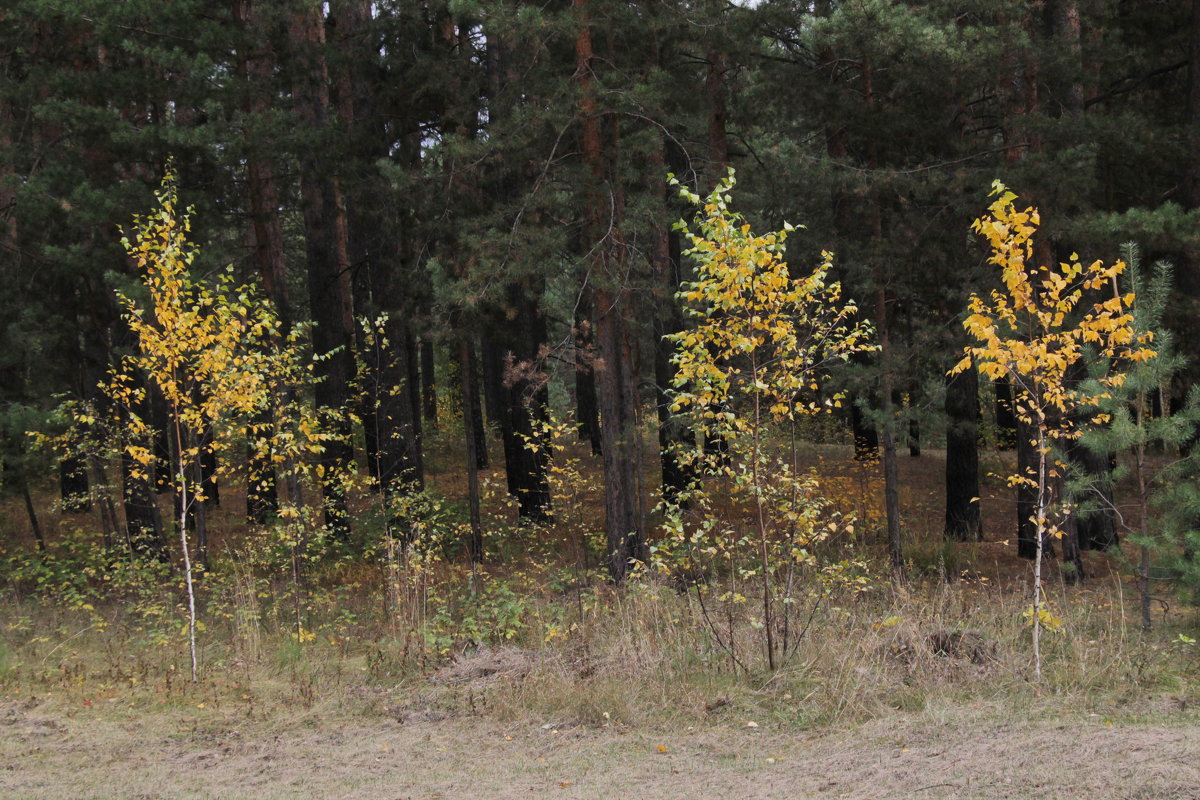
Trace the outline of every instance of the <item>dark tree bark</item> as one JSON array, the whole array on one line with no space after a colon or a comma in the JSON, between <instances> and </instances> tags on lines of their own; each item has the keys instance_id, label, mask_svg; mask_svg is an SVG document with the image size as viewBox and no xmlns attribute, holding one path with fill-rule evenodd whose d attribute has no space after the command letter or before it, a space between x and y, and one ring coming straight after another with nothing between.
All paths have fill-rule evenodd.
<instances>
[{"instance_id":1,"label":"dark tree bark","mask_svg":"<svg viewBox=\"0 0 1200 800\"><path fill-rule=\"evenodd\" d=\"M490 463L487 442L487 433L484 418L479 377L480 373L480 362L473 343L469 342L467 352L472 362L471 366L473 390L469 396L464 401L464 408L469 410L472 420L472 433L475 443L476 467L480 470L486 469Z\"/></svg>"},{"instance_id":2,"label":"dark tree bark","mask_svg":"<svg viewBox=\"0 0 1200 800\"><path fill-rule=\"evenodd\" d=\"M120 459L123 483L123 500L127 543L132 552L138 555L152 557L164 562L169 561L161 516L155 497L141 467L135 463L128 453L123 451Z\"/></svg>"},{"instance_id":3,"label":"dark tree bark","mask_svg":"<svg viewBox=\"0 0 1200 800\"><path fill-rule=\"evenodd\" d=\"M251 138L247 160L245 189L250 221L249 230L254 262L259 280L280 321L282 337L291 330L292 314L288 290L277 172L271 149L260 146L258 138ZM268 37L262 36L259 21L249 0L233 0L233 18L238 25L245 45L240 49L239 70L248 87L243 108L248 115L261 115L270 111L272 99L265 89L269 87L275 60ZM247 519L258 524L265 524L279 512L279 503L276 470L269 443L274 423L269 412L252 419L247 432L248 440L261 439L261 443L247 441Z\"/></svg>"},{"instance_id":4,"label":"dark tree bark","mask_svg":"<svg viewBox=\"0 0 1200 800\"><path fill-rule=\"evenodd\" d=\"M409 402L412 416L411 426L416 448L420 452L423 439L423 424L421 412L422 399L421 394L421 379L420 356L418 341L409 329L405 343L407 357L408 379L406 384L409 390ZM423 484L423 470L421 480Z\"/></svg>"},{"instance_id":5,"label":"dark tree bark","mask_svg":"<svg viewBox=\"0 0 1200 800\"><path fill-rule=\"evenodd\" d=\"M729 164L729 151L727 95L725 80L729 56L719 44L711 43L706 52L705 98L707 102L707 136L708 182L713 187L727 175ZM709 433L704 440L704 454L723 464L729 464L729 441L717 433ZM719 19L725 6L723 0L709 0L709 10ZM710 410L718 412L724 409L720 406L713 406Z\"/></svg>"},{"instance_id":6,"label":"dark tree bark","mask_svg":"<svg viewBox=\"0 0 1200 800\"><path fill-rule=\"evenodd\" d=\"M203 493L203 502L206 507L213 508L220 508L220 490L217 455L213 447L214 440L211 428L206 427L199 436L201 451L198 465L199 475Z\"/></svg>"},{"instance_id":7,"label":"dark tree bark","mask_svg":"<svg viewBox=\"0 0 1200 800\"><path fill-rule=\"evenodd\" d=\"M902 584L905 578L899 498L896 434L897 421L893 405L894 378L890 329L889 322L891 317L888 294L887 258L881 249L882 235L882 218L881 199L876 191L870 199L870 218L875 252L875 312L879 343L879 368L880 378L882 459L889 559L893 580ZM865 57L863 63L864 91L868 114L874 106L872 67ZM878 168L875 140L869 138L867 147L869 168L873 170Z\"/></svg>"},{"instance_id":8,"label":"dark tree bark","mask_svg":"<svg viewBox=\"0 0 1200 800\"><path fill-rule=\"evenodd\" d=\"M172 492L175 481L173 470L172 448L169 430L169 419L167 402L159 388L152 384L148 389L147 401L152 429L154 460L152 475L152 483L155 493Z\"/></svg>"},{"instance_id":9,"label":"dark tree bark","mask_svg":"<svg viewBox=\"0 0 1200 800\"><path fill-rule=\"evenodd\" d=\"M675 295L682 281L682 256L679 232L664 224L654 229L655 247L653 253L657 300L654 315L654 361L659 452L662 475L661 488L663 500L677 504L692 482L693 475L683 462L679 450L695 448L695 434L670 408L675 368L671 360L675 351L673 343L665 337L683 330L685 326L681 309ZM659 179L658 190L664 202L668 199L666 182ZM659 164L658 175L666 171ZM663 161L676 161L668 155Z\"/></svg>"},{"instance_id":10,"label":"dark tree bark","mask_svg":"<svg viewBox=\"0 0 1200 800\"><path fill-rule=\"evenodd\" d=\"M332 165L325 162L325 148L314 142L302 147L299 160L301 204L304 225L309 299L314 326L312 335L314 351L322 357L316 365L315 403L319 407L341 411L347 408L354 369L352 296L346 241L346 221L341 209L341 195ZM293 52L293 91L297 113L311 135L320 137L326 133L331 117L328 71L324 55L325 29L321 3L307 2L291 15L289 30ZM327 477L322 486L326 525L339 537L347 537L351 526L344 493L334 476L350 468L353 457L348 423L340 422L335 425L336 439L327 443L318 460Z\"/></svg>"},{"instance_id":11,"label":"dark tree bark","mask_svg":"<svg viewBox=\"0 0 1200 800\"><path fill-rule=\"evenodd\" d=\"M1086 577L1082 556L1081 539L1079 527L1079 518L1077 514L1071 514L1060 524L1063 565L1063 579L1069 584L1081 584ZM1055 492L1061 497L1065 491L1065 482L1061 477L1054 480Z\"/></svg>"},{"instance_id":12,"label":"dark tree bark","mask_svg":"<svg viewBox=\"0 0 1200 800\"><path fill-rule=\"evenodd\" d=\"M945 471L946 493L945 534L947 538L959 541L981 541L983 537L981 510L979 501L980 491L978 445L978 423L980 412L977 371L973 363L970 368L951 377L948 381L945 400L946 426L946 462Z\"/></svg>"},{"instance_id":13,"label":"dark tree bark","mask_svg":"<svg viewBox=\"0 0 1200 800\"><path fill-rule=\"evenodd\" d=\"M1064 553L1070 555L1086 549L1105 550L1118 545L1118 520L1112 476L1114 455L1109 452L1097 452L1075 439L1066 446L1067 461L1077 482L1082 481L1085 488L1069 499L1075 507L1068 520L1070 526L1067 536L1071 541L1064 540ZM1087 364L1081 359L1069 368L1066 379L1071 384L1078 384L1087 379ZM1076 414L1071 421L1081 431L1088 423L1087 414Z\"/></svg>"},{"instance_id":14,"label":"dark tree bark","mask_svg":"<svg viewBox=\"0 0 1200 800\"><path fill-rule=\"evenodd\" d=\"M503 374L504 354L503 349L494 336L481 336L480 361L481 393L488 424L498 431L503 428ZM508 454L506 449L504 453L507 460Z\"/></svg>"},{"instance_id":15,"label":"dark tree bark","mask_svg":"<svg viewBox=\"0 0 1200 800\"><path fill-rule=\"evenodd\" d=\"M201 445L200 456L192 461L187 470L188 495L191 499L188 520L196 541L196 560L201 569L208 570L210 565L209 558L207 515L207 490L204 468L204 450ZM194 446L203 441L203 434L193 434L190 438Z\"/></svg>"},{"instance_id":16,"label":"dark tree bark","mask_svg":"<svg viewBox=\"0 0 1200 800\"><path fill-rule=\"evenodd\" d=\"M436 429L438 425L437 396L435 366L435 352L433 342L428 339L422 339L420 343L422 401L424 420L431 429Z\"/></svg>"},{"instance_id":17,"label":"dark tree bark","mask_svg":"<svg viewBox=\"0 0 1200 800\"><path fill-rule=\"evenodd\" d=\"M631 341L620 309L607 290L597 290L599 308L610 310L601 313L597 326L598 345L605 363L600 371L599 397L603 422L602 426L604 463L606 525L610 573L615 583L623 582L632 562L643 558L644 534L643 504L639 473L640 447L637 419L636 377L632 369L634 358Z\"/></svg>"},{"instance_id":18,"label":"dark tree bark","mask_svg":"<svg viewBox=\"0 0 1200 800\"><path fill-rule=\"evenodd\" d=\"M384 327L384 337L396 346L384 349L376 345L367 355L374 362L369 371L368 395L372 397L373 413L364 419L369 424L376 444L373 470L382 489L386 494L424 487L422 455L417 432L412 422L419 414L410 389L412 377L410 370L411 360L404 327L398 320L390 318Z\"/></svg>"},{"instance_id":19,"label":"dark tree bark","mask_svg":"<svg viewBox=\"0 0 1200 800\"><path fill-rule=\"evenodd\" d=\"M468 485L468 497L470 532L468 543L468 550L473 563L480 563L483 559L484 551L481 521L478 473L479 468L477 446L477 420L473 412L477 404L471 402L470 398L478 398L478 389L475 378L474 361L470 339L462 336L459 346L459 356L461 376L461 390L463 398L464 437L466 441L466 466Z\"/></svg>"},{"instance_id":20,"label":"dark tree bark","mask_svg":"<svg viewBox=\"0 0 1200 800\"><path fill-rule=\"evenodd\" d=\"M540 438L539 428L548 420L548 390L538 370L538 354L546 339L546 322L537 300L537 293L513 283L507 293L507 309L496 322L491 340L499 340L500 348L492 352L501 354L501 434L504 446L506 475L510 494L517 499L519 517L536 522L549 522L551 518L551 499L548 479L549 449L545 444L535 449L527 444Z\"/></svg>"},{"instance_id":21,"label":"dark tree bark","mask_svg":"<svg viewBox=\"0 0 1200 800\"><path fill-rule=\"evenodd\" d=\"M505 468L506 488L509 495L516 498L518 494L518 484L516 480L516 455L513 450L514 439L512 417L507 410L507 391L504 382L506 351L496 334L482 338L482 368L484 396L488 417L499 430ZM503 322L493 319L490 330L499 333L504 332Z\"/></svg>"},{"instance_id":22,"label":"dark tree bark","mask_svg":"<svg viewBox=\"0 0 1200 800\"><path fill-rule=\"evenodd\" d=\"M1011 384L1005 376L994 380L995 402L994 409L997 437L997 446L999 450L1010 450L1017 446L1018 438L1018 424L1013 403L1013 396Z\"/></svg>"},{"instance_id":23,"label":"dark tree bark","mask_svg":"<svg viewBox=\"0 0 1200 800\"><path fill-rule=\"evenodd\" d=\"M589 442L593 455L600 455L602 451L599 408L596 389L594 328L591 320L594 315L594 302L590 287L586 286L581 293L575 324L574 342L575 358L575 386L578 432L580 440Z\"/></svg>"},{"instance_id":24,"label":"dark tree bark","mask_svg":"<svg viewBox=\"0 0 1200 800\"><path fill-rule=\"evenodd\" d=\"M1074 513L1079 535L1079 544L1082 549L1107 550L1118 547L1119 539L1112 475L1113 457L1111 453L1097 453L1079 443L1073 443L1070 452L1071 458L1078 466L1080 473L1087 477L1090 487L1089 496L1081 498L1090 507Z\"/></svg>"},{"instance_id":25,"label":"dark tree bark","mask_svg":"<svg viewBox=\"0 0 1200 800\"><path fill-rule=\"evenodd\" d=\"M111 548L116 540L119 527L117 515L111 492L112 488L109 484L104 464L99 457L93 455L88 457L93 487L97 497L100 513L103 539L106 547Z\"/></svg>"},{"instance_id":26,"label":"dark tree bark","mask_svg":"<svg viewBox=\"0 0 1200 800\"><path fill-rule=\"evenodd\" d=\"M583 158L590 174L586 214L588 238L595 241L592 271L595 280L596 340L601 363L597 371L604 466L607 558L612 581L623 583L633 562L643 557L644 537L644 511L640 479L640 446L637 419L638 404L634 346L627 319L632 312L632 294L627 285L627 253L620 232L623 214L621 192L609 169L616 163L616 123L607 149L602 141L599 109L593 81L594 55L588 0L573 0L579 26L576 38L576 77L579 83Z\"/></svg>"},{"instance_id":27,"label":"dark tree bark","mask_svg":"<svg viewBox=\"0 0 1200 800\"><path fill-rule=\"evenodd\" d=\"M90 512L92 505L89 493L89 483L85 458L78 456L70 456L60 460L58 464L60 495L64 511L68 513L85 513Z\"/></svg>"},{"instance_id":28,"label":"dark tree bark","mask_svg":"<svg viewBox=\"0 0 1200 800\"><path fill-rule=\"evenodd\" d=\"M338 112L347 135L347 157L343 165L349 261L353 274L353 292L357 308L370 320L386 318L372 346L360 346L365 404L361 414L366 431L371 473L386 496L424 487L421 414L423 380L428 380L431 397L433 376L432 343L428 343L430 364L423 375L421 367L422 353L410 324L417 311L415 266L405 213L390 200L392 192L375 165L378 160L392 155L395 136L389 132L377 99L378 64L382 43L372 24L372 4L366 0L338 0L330 5L337 38L336 86ZM410 140L402 138L397 153L400 163L412 167L419 156Z\"/></svg>"},{"instance_id":29,"label":"dark tree bark","mask_svg":"<svg viewBox=\"0 0 1200 800\"><path fill-rule=\"evenodd\" d=\"M27 479L22 475L20 479L20 488L26 511L36 543L39 552L44 553L47 551L46 541L33 503L29 488Z\"/></svg>"}]
</instances>

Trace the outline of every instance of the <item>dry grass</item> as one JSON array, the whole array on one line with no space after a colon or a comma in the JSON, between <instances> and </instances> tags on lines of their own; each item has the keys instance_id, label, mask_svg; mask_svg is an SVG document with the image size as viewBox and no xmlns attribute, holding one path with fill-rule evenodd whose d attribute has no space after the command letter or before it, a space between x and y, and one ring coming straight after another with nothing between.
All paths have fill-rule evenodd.
<instances>
[{"instance_id":1,"label":"dry grass","mask_svg":"<svg viewBox=\"0 0 1200 800\"><path fill-rule=\"evenodd\" d=\"M1194 716L1154 727L1116 722L1089 713L1065 714L1047 722L1004 717L993 707L936 707L919 714L895 714L868 724L798 734L760 717L738 714L707 726L652 729L617 726L519 725L472 717L396 721L346 718L250 721L204 709L135 716L113 709L68 715L45 705L0 705L0 796L46 800L94 798L430 798L554 796L568 798L634 797L839 798L1090 798L1095 800L1195 798L1200 776L1195 747L1200 731Z\"/></svg>"},{"instance_id":2,"label":"dry grass","mask_svg":"<svg viewBox=\"0 0 1200 800\"><path fill-rule=\"evenodd\" d=\"M183 680L184 653L169 595L160 620L121 602L76 609L14 590L0 596L0 765L0 797L513 797L521 795L676 797L1008 797L1199 798L1197 650L1176 636L1192 622L1188 609L1164 610L1148 635L1137 629L1134 593L1119 556L1087 554L1090 579L1082 588L1051 581L1048 597L1065 630L1044 640L1046 672L1041 684L1032 683L1027 629L1022 620L1029 566L1013 557L1011 543L942 546L935 523L941 512L939 453L902 459L906 526L919 580L901 590L877 580L864 592L836 592L798 609L795 618L805 632L792 654L775 673L760 668L761 637L744 617L733 620L732 643L749 670L736 668L712 628L728 636L727 620L706 615L695 594L652 579L615 591L573 561L594 508L562 508L560 529L536 535L516 532L504 544L513 560L474 575L455 563L436 564L421 579L420 614L387 609L383 568L353 564L332 568L304 594L315 641L298 641L288 617L294 601L286 580L264 579L234 562L210 591L200 683ZM806 455L847 510L878 520L876 473L848 461L842 448L814 446ZM983 506L990 539L1007 530L1013 512L995 488ZM857 551L872 553L879 545L870 522L858 531ZM47 514L44 523L59 534L74 521ZM23 537L15 510L4 519L13 539ZM447 474L434 477L452 500L458 490ZM231 531L237 499L226 493L224 512ZM594 503L594 487L581 486L577 496Z\"/></svg>"}]
</instances>

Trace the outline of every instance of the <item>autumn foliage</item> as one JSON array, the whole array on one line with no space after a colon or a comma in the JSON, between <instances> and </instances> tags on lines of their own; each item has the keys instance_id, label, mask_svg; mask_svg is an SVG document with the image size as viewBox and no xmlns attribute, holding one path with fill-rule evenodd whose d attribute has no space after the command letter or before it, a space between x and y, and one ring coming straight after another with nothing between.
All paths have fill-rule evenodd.
<instances>
[{"instance_id":1,"label":"autumn foliage","mask_svg":"<svg viewBox=\"0 0 1200 800\"><path fill-rule=\"evenodd\" d=\"M1004 290L993 290L987 299L973 294L964 327L979 344L968 347L953 372L961 372L974 363L981 373L994 380L1007 378L1014 388L1016 413L1033 433L1029 443L1037 456L1037 472L1012 474L1009 485L1026 485L1036 490L1035 525L1037 547L1033 596L1028 615L1033 629L1036 673L1040 674L1039 630L1044 626L1054 629L1059 623L1042 602L1041 565L1044 540L1063 537L1061 522L1070 509L1053 491L1067 468L1055 448L1082 435L1077 419L1103 424L1108 418L1097 406L1125 381L1124 366L1154 357L1149 334L1136 332L1132 311L1133 293L1120 294L1116 279L1127 267L1121 260L1107 267L1099 260L1085 266L1076 254L1057 266L1035 264L1034 237L1041 219L1036 208L1017 209L1016 195L996 181L989 215L976 220L972 228L986 239L992 252L989 262L999 267ZM1099 391L1087 392L1069 376L1083 359L1102 370L1095 384Z\"/></svg>"}]
</instances>

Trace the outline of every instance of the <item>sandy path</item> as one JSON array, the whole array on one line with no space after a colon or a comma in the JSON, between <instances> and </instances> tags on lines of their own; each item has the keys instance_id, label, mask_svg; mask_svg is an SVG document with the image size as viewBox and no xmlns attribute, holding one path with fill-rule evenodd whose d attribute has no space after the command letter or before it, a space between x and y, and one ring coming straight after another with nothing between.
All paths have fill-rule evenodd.
<instances>
[{"instance_id":1,"label":"sandy path","mask_svg":"<svg viewBox=\"0 0 1200 800\"><path fill-rule=\"evenodd\" d=\"M1007 722L967 712L892 718L851 729L791 735L733 720L722 729L668 731L514 726L463 718L402 724L393 720L342 720L335 724L290 726L242 725L224 717L123 716L105 710L54 720L42 708L0 707L0 798L251 798L259 800L278 798L720 798L975 798L1200 799L1200 725L1190 722L1164 727L1113 725L1086 714L1052 723Z\"/></svg>"}]
</instances>

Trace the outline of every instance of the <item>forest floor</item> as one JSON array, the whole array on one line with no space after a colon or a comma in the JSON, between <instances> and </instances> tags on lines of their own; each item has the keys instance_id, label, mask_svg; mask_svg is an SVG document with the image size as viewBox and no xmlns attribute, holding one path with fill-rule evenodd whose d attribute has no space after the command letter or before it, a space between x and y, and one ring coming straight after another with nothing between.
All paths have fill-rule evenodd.
<instances>
[{"instance_id":1,"label":"forest floor","mask_svg":"<svg viewBox=\"0 0 1200 800\"><path fill-rule=\"evenodd\" d=\"M1087 713L1023 719L980 704L895 714L855 726L791 732L741 719L681 730L518 724L459 717L398 720L385 714L355 718L337 715L251 721L201 709L130 713L119 700L65 713L52 702L7 700L0 704L0 797L51 800L59 798L388 798L745 798L1072 798L1138 800L1200 798L1200 715L1183 709L1152 724L1131 718L1114 720Z\"/></svg>"}]
</instances>

